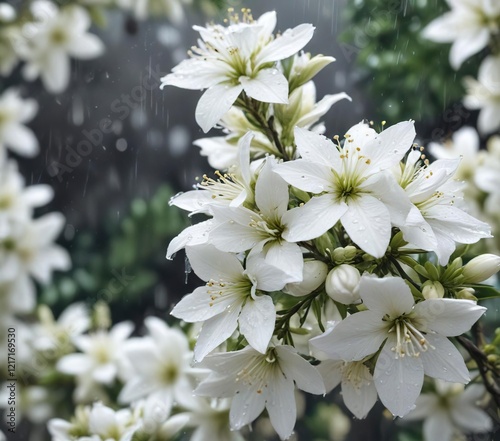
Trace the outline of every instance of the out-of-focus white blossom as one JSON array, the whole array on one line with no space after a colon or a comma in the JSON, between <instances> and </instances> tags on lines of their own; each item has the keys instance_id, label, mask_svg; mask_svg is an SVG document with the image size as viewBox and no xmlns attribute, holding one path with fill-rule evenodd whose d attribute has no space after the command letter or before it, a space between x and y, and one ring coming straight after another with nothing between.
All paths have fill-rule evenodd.
<instances>
[{"instance_id":1,"label":"out-of-focus white blossom","mask_svg":"<svg viewBox=\"0 0 500 441\"><path fill-rule=\"evenodd\" d=\"M475 110L480 110L478 121L478 128L480 133L485 134L489 134L497 131L500 127L500 56L489 56L483 60L478 73L478 79L466 78L465 83L467 94L464 99L464 103L465 107Z\"/></svg>"},{"instance_id":2,"label":"out-of-focus white blossom","mask_svg":"<svg viewBox=\"0 0 500 441\"><path fill-rule=\"evenodd\" d=\"M24 25L20 36L16 42L16 50L24 61L23 74L26 80L33 80L40 77L45 88L52 93L59 93L65 90L69 84L70 74L70 57L84 60L94 58L104 53L104 46L98 37L88 32L91 22L90 17L86 9L77 5L70 5L59 8L49 0L37 0L31 4L31 12L35 20Z\"/></svg>"},{"instance_id":3,"label":"out-of-focus white blossom","mask_svg":"<svg viewBox=\"0 0 500 441\"><path fill-rule=\"evenodd\" d=\"M458 70L464 61L471 56L477 53L487 46L492 36L498 33L500 29L500 24L499 20L500 12L500 5L498 2L489 0L448 0L447 2L452 10L432 21L423 31L424 37L436 42L443 43L453 43L450 53L450 63L454 69Z\"/></svg>"},{"instance_id":4,"label":"out-of-focus white blossom","mask_svg":"<svg viewBox=\"0 0 500 441\"><path fill-rule=\"evenodd\" d=\"M139 20L145 20L149 17L166 17L174 23L180 24L184 18L184 13L183 8L192 2L189 0L116 0L119 7L132 11L135 17Z\"/></svg>"},{"instance_id":5,"label":"out-of-focus white blossom","mask_svg":"<svg viewBox=\"0 0 500 441\"><path fill-rule=\"evenodd\" d=\"M22 99L17 89L7 89L0 97L0 163L4 156L7 148L20 155L31 157L37 154L39 150L39 144L34 134L25 124L33 119L37 112L38 106L35 100L31 99Z\"/></svg>"},{"instance_id":6,"label":"out-of-focus white blossom","mask_svg":"<svg viewBox=\"0 0 500 441\"><path fill-rule=\"evenodd\" d=\"M403 420L424 420L423 429L425 441L450 441L462 438L464 434L486 433L492 429L493 423L489 415L478 406L478 401L482 399L486 392L484 386L480 384L472 384L465 388L463 384L450 383L435 379L435 392L423 393L417 399L415 408Z\"/></svg>"}]
</instances>

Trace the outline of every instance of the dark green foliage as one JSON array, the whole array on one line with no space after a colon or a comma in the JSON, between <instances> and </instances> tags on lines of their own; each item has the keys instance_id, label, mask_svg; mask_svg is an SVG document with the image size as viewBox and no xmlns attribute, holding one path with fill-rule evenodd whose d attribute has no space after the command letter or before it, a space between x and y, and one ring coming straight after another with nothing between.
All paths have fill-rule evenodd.
<instances>
[{"instance_id":1,"label":"dark green foliage","mask_svg":"<svg viewBox=\"0 0 500 441\"><path fill-rule=\"evenodd\" d=\"M143 296L152 295L152 288L160 279L167 265L165 254L168 242L185 227L185 217L180 209L167 205L173 193L168 186L162 186L150 200L136 199L131 203L129 214L120 221L109 221L103 231L78 231L70 251L73 263L72 270L55 278L54 282L42 291L40 302L45 303L56 309L61 309L66 305L77 300L84 300L91 305L100 300L113 304L113 312L127 307L134 308Z\"/></svg>"},{"instance_id":2,"label":"dark green foliage","mask_svg":"<svg viewBox=\"0 0 500 441\"><path fill-rule=\"evenodd\" d=\"M478 63L475 57L467 61L457 73L449 64L450 44L438 44L425 39L421 35L423 28L434 19L448 10L446 0L359 0L347 3L344 22L347 29L341 37L344 54L348 59L356 57L360 72L359 81L373 102L373 114L392 123L401 120L413 119L421 121L428 121L444 112L451 103L459 101L464 95L463 78L468 75L476 75Z\"/></svg>"}]
</instances>

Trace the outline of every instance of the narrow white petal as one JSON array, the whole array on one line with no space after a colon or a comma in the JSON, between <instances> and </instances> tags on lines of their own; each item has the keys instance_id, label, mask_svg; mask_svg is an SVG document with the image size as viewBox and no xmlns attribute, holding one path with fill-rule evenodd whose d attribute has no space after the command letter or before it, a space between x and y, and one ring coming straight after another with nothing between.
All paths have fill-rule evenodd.
<instances>
[{"instance_id":1,"label":"narrow white petal","mask_svg":"<svg viewBox=\"0 0 500 441\"><path fill-rule=\"evenodd\" d=\"M342 224L349 236L351 240L366 252L377 258L381 258L385 253L389 244L391 233L391 221L389 212L383 203L374 197L366 194L364 194L355 200L349 201L348 210L344 213L340 219Z\"/></svg>"},{"instance_id":2,"label":"narrow white petal","mask_svg":"<svg viewBox=\"0 0 500 441\"><path fill-rule=\"evenodd\" d=\"M73 58L86 60L89 59L94 58L104 53L105 47L101 40L95 35L88 33L86 34L80 35L72 41L70 46L68 48L68 54L72 56Z\"/></svg>"},{"instance_id":3,"label":"narrow white petal","mask_svg":"<svg viewBox=\"0 0 500 441\"><path fill-rule=\"evenodd\" d=\"M363 381L361 385L356 388L351 381L346 381L342 381L342 397L347 408L359 419L364 419L375 404L377 400L378 395L373 381Z\"/></svg>"},{"instance_id":4,"label":"narrow white petal","mask_svg":"<svg viewBox=\"0 0 500 441\"><path fill-rule=\"evenodd\" d=\"M70 61L66 53L60 50L53 50L44 61L44 66L41 72L41 78L45 88L51 93L60 93L67 87L70 77Z\"/></svg>"},{"instance_id":5,"label":"narrow white petal","mask_svg":"<svg viewBox=\"0 0 500 441\"><path fill-rule=\"evenodd\" d=\"M382 315L369 311L362 311L347 317L341 322L330 332L310 340L310 344L314 347L322 351L330 357L336 360L340 359L348 361L354 361L363 359L366 356L374 353L378 351L383 342L387 337L387 325L382 319Z\"/></svg>"},{"instance_id":6,"label":"narrow white petal","mask_svg":"<svg viewBox=\"0 0 500 441\"><path fill-rule=\"evenodd\" d=\"M302 49L312 38L314 31L314 27L310 24L301 24L292 29L288 29L280 36L264 47L257 57L256 62L259 65L269 62L285 59L293 55Z\"/></svg>"},{"instance_id":7,"label":"narrow white petal","mask_svg":"<svg viewBox=\"0 0 500 441\"><path fill-rule=\"evenodd\" d=\"M316 122L329 111L332 106L339 101L346 98L349 102L353 100L346 93L342 92L341 93L330 95L325 95L320 101L316 103L313 109L308 113L304 115L298 120L297 125L299 127L309 127Z\"/></svg>"},{"instance_id":8,"label":"narrow white petal","mask_svg":"<svg viewBox=\"0 0 500 441\"><path fill-rule=\"evenodd\" d=\"M321 164L313 163L302 159L292 161L276 166L275 171L277 173L286 181L290 184L304 191L315 193L320 193L326 191L331 187L334 177L331 168Z\"/></svg>"},{"instance_id":9,"label":"narrow white petal","mask_svg":"<svg viewBox=\"0 0 500 441\"><path fill-rule=\"evenodd\" d=\"M191 266L194 271L202 280L207 281L211 279L216 280L239 280L242 276L243 272L243 268L239 260L235 255L223 252L210 245L203 245L205 246L190 247L186 250L186 254L189 259Z\"/></svg>"},{"instance_id":10,"label":"narrow white petal","mask_svg":"<svg viewBox=\"0 0 500 441\"><path fill-rule=\"evenodd\" d=\"M241 311L239 319L239 327L240 331L245 337L250 345L256 350L262 353L266 352L268 346L274 331L276 315L275 308L272 299L265 294L254 299L248 298Z\"/></svg>"},{"instance_id":11,"label":"narrow white petal","mask_svg":"<svg viewBox=\"0 0 500 441\"><path fill-rule=\"evenodd\" d=\"M366 144L362 151L364 155L371 159L374 168L380 170L384 170L399 163L410 148L416 135L413 121L405 121L394 125L386 129L375 137L376 138Z\"/></svg>"},{"instance_id":12,"label":"narrow white petal","mask_svg":"<svg viewBox=\"0 0 500 441\"><path fill-rule=\"evenodd\" d=\"M294 131L297 148L301 157L310 162L318 163L337 170L341 168L341 161L339 151L332 141L327 138L326 137L298 127L296 127Z\"/></svg>"},{"instance_id":13,"label":"narrow white petal","mask_svg":"<svg viewBox=\"0 0 500 441\"><path fill-rule=\"evenodd\" d=\"M300 248L297 244L287 242L282 240L280 241L275 241L266 246L265 262L270 265L277 268L287 275L286 279L287 283L302 282L304 264L303 255Z\"/></svg>"},{"instance_id":14,"label":"narrow white petal","mask_svg":"<svg viewBox=\"0 0 500 441\"><path fill-rule=\"evenodd\" d=\"M117 367L111 363L107 363L107 364L97 367L93 372L92 376L95 381L99 383L106 384L110 384L116 376L117 371Z\"/></svg>"},{"instance_id":15,"label":"narrow white petal","mask_svg":"<svg viewBox=\"0 0 500 441\"><path fill-rule=\"evenodd\" d=\"M422 32L423 37L436 42L443 43L453 42L460 34L460 28L456 24L456 19L454 14L450 13L446 13L431 22Z\"/></svg>"},{"instance_id":16,"label":"narrow white petal","mask_svg":"<svg viewBox=\"0 0 500 441\"><path fill-rule=\"evenodd\" d=\"M319 237L335 225L341 216L345 215L348 207L344 202L337 203L331 194L326 194L321 196L311 198L305 205L290 210L283 215L282 221L286 228L282 235L286 241L295 242L313 239Z\"/></svg>"},{"instance_id":17,"label":"narrow white petal","mask_svg":"<svg viewBox=\"0 0 500 441\"><path fill-rule=\"evenodd\" d=\"M413 408L415 402L421 391L424 377L424 372L421 359L408 356L397 358L395 354L391 349L396 343L395 337L390 336L380 354L375 368L374 377L375 384L381 401L384 405L393 415L403 417Z\"/></svg>"},{"instance_id":18,"label":"narrow white petal","mask_svg":"<svg viewBox=\"0 0 500 441\"><path fill-rule=\"evenodd\" d=\"M449 382L462 383L467 383L470 379L469 373L464 361L463 357L451 342L447 338L437 334L428 334L426 337L428 343L436 349L429 348L426 352L421 352L420 356L422 360L424 371L427 376L444 380Z\"/></svg>"},{"instance_id":19,"label":"narrow white petal","mask_svg":"<svg viewBox=\"0 0 500 441\"><path fill-rule=\"evenodd\" d=\"M416 421L424 419L433 414L440 405L439 397L433 393L427 394L422 394L417 398L416 403L416 407L405 416L404 419L406 421Z\"/></svg>"},{"instance_id":20,"label":"narrow white petal","mask_svg":"<svg viewBox=\"0 0 500 441\"><path fill-rule=\"evenodd\" d=\"M291 434L296 421L296 405L294 393L294 384L292 380L285 378L279 370L269 383L269 391L268 398L266 402L266 407L273 427L282 440L287 439Z\"/></svg>"},{"instance_id":21,"label":"narrow white petal","mask_svg":"<svg viewBox=\"0 0 500 441\"><path fill-rule=\"evenodd\" d=\"M170 313L175 317L181 319L187 322L198 322L207 320L222 312L235 301L234 296L218 296L213 299L207 291L207 286L197 288L190 294L182 298L176 305Z\"/></svg>"},{"instance_id":22,"label":"narrow white petal","mask_svg":"<svg viewBox=\"0 0 500 441\"><path fill-rule=\"evenodd\" d=\"M238 316L239 316L241 309L241 304L234 304L224 312L206 321L205 322L201 330L194 350L195 359L196 363L202 361L205 356L226 340L233 334L237 327Z\"/></svg>"},{"instance_id":23,"label":"narrow white petal","mask_svg":"<svg viewBox=\"0 0 500 441\"><path fill-rule=\"evenodd\" d=\"M274 167L273 159L267 158L259 174L255 188L255 197L257 205L263 215L271 219L279 219L283 213L287 211L289 194L288 189L288 185L278 174L273 171Z\"/></svg>"},{"instance_id":24,"label":"narrow white petal","mask_svg":"<svg viewBox=\"0 0 500 441\"><path fill-rule=\"evenodd\" d=\"M173 69L173 72L161 78L161 88L170 85L181 88L195 90L205 89L213 86L221 82L226 78L226 74L225 70L216 64L194 59L185 59Z\"/></svg>"},{"instance_id":25,"label":"narrow white petal","mask_svg":"<svg viewBox=\"0 0 500 441\"><path fill-rule=\"evenodd\" d=\"M376 138L377 132L371 128L368 124L364 122L360 122L354 126L349 129L346 136L354 140L353 143L362 150L363 150L366 145Z\"/></svg>"},{"instance_id":26,"label":"narrow white petal","mask_svg":"<svg viewBox=\"0 0 500 441\"><path fill-rule=\"evenodd\" d=\"M410 313L415 302L409 288L402 278L396 277L389 277L379 278L367 276L362 276L360 283L360 295L365 305L372 311L378 313L380 317L387 314L392 318L396 318L406 313Z\"/></svg>"},{"instance_id":27,"label":"narrow white petal","mask_svg":"<svg viewBox=\"0 0 500 441\"><path fill-rule=\"evenodd\" d=\"M455 70L458 70L464 61L487 46L490 38L490 32L488 27L475 29L474 31L465 33L455 40L450 51L450 63Z\"/></svg>"},{"instance_id":28,"label":"narrow white petal","mask_svg":"<svg viewBox=\"0 0 500 441\"><path fill-rule=\"evenodd\" d=\"M208 239L208 233L212 226L212 220L207 220L191 226L184 229L179 235L172 239L168 246L166 255L168 259L172 259L176 252L186 247L191 246L201 245L206 243Z\"/></svg>"},{"instance_id":29,"label":"narrow white petal","mask_svg":"<svg viewBox=\"0 0 500 441\"><path fill-rule=\"evenodd\" d=\"M242 388L234 397L231 403L230 415L229 416L231 428L234 430L238 430L254 421L263 411L265 407L265 398L262 392L259 394L254 388Z\"/></svg>"},{"instance_id":30,"label":"narrow white petal","mask_svg":"<svg viewBox=\"0 0 500 441\"><path fill-rule=\"evenodd\" d=\"M468 331L471 327L484 313L487 309L470 300L452 299L446 299L430 299L419 303L415 306L414 310L423 327L435 332L445 336L455 336L460 335Z\"/></svg>"},{"instance_id":31,"label":"narrow white petal","mask_svg":"<svg viewBox=\"0 0 500 441\"><path fill-rule=\"evenodd\" d=\"M22 197L24 202L30 206L35 207L43 206L52 200L54 193L53 189L48 185L43 184L31 186L25 189Z\"/></svg>"},{"instance_id":32,"label":"narrow white petal","mask_svg":"<svg viewBox=\"0 0 500 441\"><path fill-rule=\"evenodd\" d=\"M475 405L467 404L459 402L451 407L450 412L451 416L455 423L467 433L471 432L476 433L481 433L491 431L493 427L493 422L490 416L484 411Z\"/></svg>"},{"instance_id":33,"label":"narrow white petal","mask_svg":"<svg viewBox=\"0 0 500 441\"><path fill-rule=\"evenodd\" d=\"M235 212L231 213L227 211L228 217L232 219L219 223L210 233L210 243L219 249L225 252L239 253L253 248L260 242L265 239L265 235L256 229L251 227L247 224L243 225L236 221L241 213ZM221 220L218 216L217 221Z\"/></svg>"},{"instance_id":34,"label":"narrow white petal","mask_svg":"<svg viewBox=\"0 0 500 441\"><path fill-rule=\"evenodd\" d=\"M84 373L90 370L92 366L91 359L87 355L83 354L69 354L60 359L56 366L57 370L63 373L74 375L79 375Z\"/></svg>"},{"instance_id":35,"label":"narrow white petal","mask_svg":"<svg viewBox=\"0 0 500 441\"><path fill-rule=\"evenodd\" d=\"M325 393L325 386L322 377L317 369L299 355L295 349L289 346L277 346L276 349L280 361L280 366L287 378L295 381L297 388L298 388L306 392L317 395Z\"/></svg>"},{"instance_id":36,"label":"narrow white petal","mask_svg":"<svg viewBox=\"0 0 500 441\"><path fill-rule=\"evenodd\" d=\"M431 227L422 215L419 209L414 205L409 212L405 223L397 226L402 230L405 241L417 247L430 251L436 250L438 243L436 236Z\"/></svg>"},{"instance_id":37,"label":"narrow white petal","mask_svg":"<svg viewBox=\"0 0 500 441\"><path fill-rule=\"evenodd\" d=\"M252 78L244 76L240 77L239 80L244 90L248 96L262 102L286 104L288 103L288 83L284 75L275 68L261 70L256 76Z\"/></svg>"},{"instance_id":38,"label":"narrow white petal","mask_svg":"<svg viewBox=\"0 0 500 441\"><path fill-rule=\"evenodd\" d=\"M484 106L481 111L478 120L478 126L480 133L485 134L489 134L497 130L500 126L500 105L492 103L491 105Z\"/></svg>"},{"instance_id":39,"label":"narrow white petal","mask_svg":"<svg viewBox=\"0 0 500 441\"><path fill-rule=\"evenodd\" d=\"M207 89L198 102L195 113L196 121L205 133L209 131L212 127L216 125L219 121L234 103L243 89L241 85L231 85L222 83L212 86L208 89Z\"/></svg>"},{"instance_id":40,"label":"narrow white petal","mask_svg":"<svg viewBox=\"0 0 500 441\"><path fill-rule=\"evenodd\" d=\"M12 124L2 134L3 140L8 147L15 152L20 155L28 157L34 157L39 151L39 146L37 138L31 130L25 126L20 124Z\"/></svg>"},{"instance_id":41,"label":"narrow white petal","mask_svg":"<svg viewBox=\"0 0 500 441\"><path fill-rule=\"evenodd\" d=\"M453 439L453 435L455 428L446 412L440 409L437 409L434 414L429 416L424 422L423 428L424 436L425 440L429 440L450 441Z\"/></svg>"},{"instance_id":42,"label":"narrow white petal","mask_svg":"<svg viewBox=\"0 0 500 441\"><path fill-rule=\"evenodd\" d=\"M341 383L342 377L342 369L345 362L340 360L323 360L317 367L317 369L323 378L324 385L327 393L331 391Z\"/></svg>"}]
</instances>

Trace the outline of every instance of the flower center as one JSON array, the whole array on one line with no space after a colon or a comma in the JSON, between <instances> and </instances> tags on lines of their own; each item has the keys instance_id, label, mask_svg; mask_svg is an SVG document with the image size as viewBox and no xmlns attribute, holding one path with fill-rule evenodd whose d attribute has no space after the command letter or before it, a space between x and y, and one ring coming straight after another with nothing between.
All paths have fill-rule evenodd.
<instances>
[{"instance_id":1,"label":"flower center","mask_svg":"<svg viewBox=\"0 0 500 441\"><path fill-rule=\"evenodd\" d=\"M219 171L215 171L215 175L219 178L215 179L211 178L206 175L203 175L203 180L200 184L200 187L210 191L213 199L218 199L231 202L239 196L242 192L246 190L244 183L240 181L236 175L232 173L227 173L223 174Z\"/></svg>"},{"instance_id":2,"label":"flower center","mask_svg":"<svg viewBox=\"0 0 500 441\"><path fill-rule=\"evenodd\" d=\"M169 385L174 384L178 377L179 371L176 365L171 363L167 364L166 364L161 367L160 376L161 382L167 385Z\"/></svg>"},{"instance_id":3,"label":"flower center","mask_svg":"<svg viewBox=\"0 0 500 441\"><path fill-rule=\"evenodd\" d=\"M217 280L211 279L206 283L207 289L210 299L209 306L211 307L220 300L229 295L234 295L244 297L250 296L253 284L248 277L242 277L242 279L238 281L226 281L222 279Z\"/></svg>"},{"instance_id":4,"label":"flower center","mask_svg":"<svg viewBox=\"0 0 500 441\"><path fill-rule=\"evenodd\" d=\"M367 366L364 365L362 361L356 361L354 362L345 362L341 370L342 374L342 378L350 383L356 391L359 394L362 387L370 384L372 380L372 377Z\"/></svg>"},{"instance_id":5,"label":"flower center","mask_svg":"<svg viewBox=\"0 0 500 441\"><path fill-rule=\"evenodd\" d=\"M277 359L274 348L270 348L265 355L261 355L255 356L251 362L245 367L239 371L235 379L236 382L241 382L255 390L257 394L262 394L264 390L268 388L268 384L267 380L272 370L279 366L277 362Z\"/></svg>"},{"instance_id":6,"label":"flower center","mask_svg":"<svg viewBox=\"0 0 500 441\"><path fill-rule=\"evenodd\" d=\"M390 349L395 352L397 358L402 358L406 356L414 357L418 357L421 352L425 352L429 349L436 349L428 343L423 333L418 330L411 322L408 318L399 318L394 322L392 327L389 332L396 332L396 345Z\"/></svg>"},{"instance_id":7,"label":"flower center","mask_svg":"<svg viewBox=\"0 0 500 441\"><path fill-rule=\"evenodd\" d=\"M341 201L348 202L351 200L356 199L359 194L364 191L358 187L367 179L367 171L371 165L371 160L361 153L361 148L352 146L353 138L347 137L343 147L340 148L340 157L342 161L342 167L340 172L332 169L335 178L334 183L334 194L339 202Z\"/></svg>"}]
</instances>

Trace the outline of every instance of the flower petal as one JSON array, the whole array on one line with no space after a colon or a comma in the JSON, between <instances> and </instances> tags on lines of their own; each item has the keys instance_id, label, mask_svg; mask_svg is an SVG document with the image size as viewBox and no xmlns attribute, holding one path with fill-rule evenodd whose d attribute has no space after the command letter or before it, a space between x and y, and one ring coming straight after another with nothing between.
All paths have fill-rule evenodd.
<instances>
[{"instance_id":1,"label":"flower petal","mask_svg":"<svg viewBox=\"0 0 500 441\"><path fill-rule=\"evenodd\" d=\"M240 84L236 85L231 85L227 83L220 83L222 84L217 84L207 89L198 102L195 113L196 121L205 133L217 124L222 117L230 108L234 103L240 94L243 88Z\"/></svg>"},{"instance_id":2,"label":"flower petal","mask_svg":"<svg viewBox=\"0 0 500 441\"><path fill-rule=\"evenodd\" d=\"M282 215L287 211L289 195L288 190L288 185L278 174L273 171L274 167L273 159L267 158L259 174L255 188L255 199L258 207L263 215L270 219L275 219L279 220Z\"/></svg>"},{"instance_id":3,"label":"flower petal","mask_svg":"<svg viewBox=\"0 0 500 441\"><path fill-rule=\"evenodd\" d=\"M331 194L327 194L320 196L311 198L305 205L290 210L283 215L282 222L287 226L281 236L286 240L290 242L298 242L313 239L319 237L335 225L341 216L345 215L348 207L344 202L337 203Z\"/></svg>"},{"instance_id":4,"label":"flower petal","mask_svg":"<svg viewBox=\"0 0 500 441\"><path fill-rule=\"evenodd\" d=\"M256 58L256 64L259 65L269 62L281 60L290 57L302 49L312 38L314 31L314 27L310 24L301 24L292 29L288 29L280 36L265 46Z\"/></svg>"},{"instance_id":5,"label":"flower petal","mask_svg":"<svg viewBox=\"0 0 500 441\"><path fill-rule=\"evenodd\" d=\"M390 349L396 345L396 336L390 335L385 345L378 358L374 373L374 379L377 391L382 402L393 415L404 417L414 406L414 404L421 391L424 377L424 372L421 359L407 356L396 358L396 354Z\"/></svg>"},{"instance_id":6,"label":"flower petal","mask_svg":"<svg viewBox=\"0 0 500 441\"><path fill-rule=\"evenodd\" d=\"M287 439L291 434L296 421L296 405L294 393L294 384L292 380L287 378L278 370L269 383L269 397L265 404L273 427L282 440Z\"/></svg>"},{"instance_id":7,"label":"flower petal","mask_svg":"<svg viewBox=\"0 0 500 441\"><path fill-rule=\"evenodd\" d=\"M307 161L320 164L337 170L341 168L341 163L340 154L336 146L326 137L298 127L295 127L294 131L296 144L301 157Z\"/></svg>"},{"instance_id":8,"label":"flower petal","mask_svg":"<svg viewBox=\"0 0 500 441\"><path fill-rule=\"evenodd\" d=\"M349 381L343 381L341 386L343 399L346 406L358 419L364 419L375 404L378 397L375 385L372 381L365 380L358 386ZM367 372L370 377L372 376Z\"/></svg>"},{"instance_id":9,"label":"flower petal","mask_svg":"<svg viewBox=\"0 0 500 441\"><path fill-rule=\"evenodd\" d=\"M473 55L477 53L487 46L490 39L490 31L486 26L484 27L478 28L465 33L455 40L451 48L449 57L451 66L456 70L458 70L464 61Z\"/></svg>"},{"instance_id":10,"label":"flower petal","mask_svg":"<svg viewBox=\"0 0 500 441\"><path fill-rule=\"evenodd\" d=\"M275 172L279 174L282 178L290 184L304 191L315 193L320 193L326 191L331 187L333 179L333 174L331 168L317 163L312 163L302 159L301 159L281 164L275 167Z\"/></svg>"},{"instance_id":11,"label":"flower petal","mask_svg":"<svg viewBox=\"0 0 500 441\"><path fill-rule=\"evenodd\" d=\"M366 252L377 258L381 258L385 253L389 244L391 233L391 221L389 212L383 203L374 197L367 194L362 194L359 198L349 201L348 210L344 213L340 219L342 224L349 236L351 240Z\"/></svg>"},{"instance_id":12,"label":"flower petal","mask_svg":"<svg viewBox=\"0 0 500 441\"><path fill-rule=\"evenodd\" d=\"M252 388L242 388L234 397L231 403L231 407L229 416L230 424L232 430L239 430L244 426L249 424L257 418L263 411L265 407L265 398L262 393L258 393Z\"/></svg>"},{"instance_id":13,"label":"flower petal","mask_svg":"<svg viewBox=\"0 0 500 441\"><path fill-rule=\"evenodd\" d=\"M396 318L406 313L410 313L415 302L409 288L404 280L398 277L389 277L379 278L365 275L361 278L360 285L360 295L364 303L370 311L376 312L381 317L387 314L392 318Z\"/></svg>"},{"instance_id":14,"label":"flower petal","mask_svg":"<svg viewBox=\"0 0 500 441\"><path fill-rule=\"evenodd\" d=\"M314 347L320 350L333 359L340 359L348 361L353 361L360 360L366 356L374 353L378 351L383 342L387 337L387 325L382 319L382 315L369 311L362 311L347 317L341 322L331 331L310 340L310 344Z\"/></svg>"},{"instance_id":15,"label":"flower petal","mask_svg":"<svg viewBox=\"0 0 500 441\"><path fill-rule=\"evenodd\" d=\"M207 281L211 279L216 280L237 280L241 279L243 272L243 268L240 262L236 256L219 250L213 246L209 245L203 245L205 246L190 247L186 250L186 254L194 271L202 280Z\"/></svg>"},{"instance_id":16,"label":"flower petal","mask_svg":"<svg viewBox=\"0 0 500 441\"><path fill-rule=\"evenodd\" d=\"M288 83L283 74L273 67L272 69L263 69L253 78L242 76L238 79L247 95L261 102L287 104L288 102Z\"/></svg>"},{"instance_id":17,"label":"flower petal","mask_svg":"<svg viewBox=\"0 0 500 441\"><path fill-rule=\"evenodd\" d=\"M429 330L445 336L458 336L468 331L472 326L484 313L487 309L470 300L454 299L446 299L430 299L416 304L414 310L420 324L420 329L425 332Z\"/></svg>"},{"instance_id":18,"label":"flower petal","mask_svg":"<svg viewBox=\"0 0 500 441\"><path fill-rule=\"evenodd\" d=\"M424 440L434 440L449 441L453 439L453 433L455 432L455 428L446 412L440 409L436 409L434 413L427 418L424 422L423 426Z\"/></svg>"},{"instance_id":19,"label":"flower petal","mask_svg":"<svg viewBox=\"0 0 500 441\"><path fill-rule=\"evenodd\" d=\"M280 367L287 378L294 380L298 388L306 392L317 395L325 393L325 387L322 377L315 367L301 357L293 347L287 346L277 346L276 351L278 355L278 359L284 363L280 363Z\"/></svg>"},{"instance_id":20,"label":"flower petal","mask_svg":"<svg viewBox=\"0 0 500 441\"><path fill-rule=\"evenodd\" d=\"M425 374L431 377L441 379L449 382L462 383L467 383L470 379L469 373L464 361L463 357L451 342L447 338L437 334L427 334L426 338L428 342L434 349L431 348L424 352L419 353L422 360Z\"/></svg>"},{"instance_id":21,"label":"flower petal","mask_svg":"<svg viewBox=\"0 0 500 441\"><path fill-rule=\"evenodd\" d=\"M241 311L239 319L239 327L241 334L243 334L251 346L258 351L264 354L266 351L274 331L276 315L275 308L271 297L262 294L254 299L248 298Z\"/></svg>"},{"instance_id":22,"label":"flower petal","mask_svg":"<svg viewBox=\"0 0 500 441\"><path fill-rule=\"evenodd\" d=\"M206 321L203 326L198 337L194 351L195 361L198 362L202 361L205 356L214 349L226 340L233 334L237 327L238 317L242 307L241 303L235 303L224 312Z\"/></svg>"}]
</instances>

